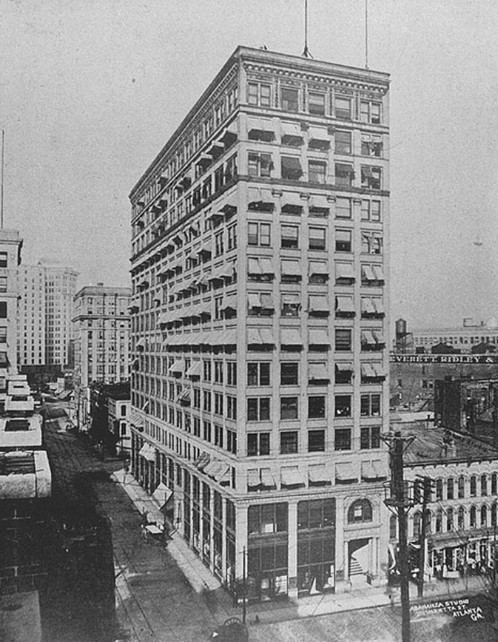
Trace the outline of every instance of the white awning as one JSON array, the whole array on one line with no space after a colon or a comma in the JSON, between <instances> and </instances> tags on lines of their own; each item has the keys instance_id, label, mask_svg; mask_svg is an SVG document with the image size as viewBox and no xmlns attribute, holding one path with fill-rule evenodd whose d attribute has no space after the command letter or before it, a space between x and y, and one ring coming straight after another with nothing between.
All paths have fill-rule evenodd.
<instances>
[{"instance_id":1,"label":"white awning","mask_svg":"<svg viewBox=\"0 0 498 642\"><path fill-rule=\"evenodd\" d=\"M373 314L375 313L375 309L373 303L371 299L366 297L362 297L361 302L361 309L362 313L369 314Z\"/></svg>"},{"instance_id":2,"label":"white awning","mask_svg":"<svg viewBox=\"0 0 498 642\"><path fill-rule=\"evenodd\" d=\"M259 293L248 293L248 307L251 308L261 308L262 306L261 302L260 295Z\"/></svg>"},{"instance_id":3,"label":"white awning","mask_svg":"<svg viewBox=\"0 0 498 642\"><path fill-rule=\"evenodd\" d=\"M384 338L381 332L374 329L373 334L375 341L376 344L383 344L385 343Z\"/></svg>"},{"instance_id":4,"label":"white awning","mask_svg":"<svg viewBox=\"0 0 498 642\"><path fill-rule=\"evenodd\" d=\"M224 345L224 333L221 331L214 331L210 333L210 345L219 346Z\"/></svg>"},{"instance_id":5,"label":"white awning","mask_svg":"<svg viewBox=\"0 0 498 642\"><path fill-rule=\"evenodd\" d=\"M271 469L267 468L262 468L260 471L260 476L262 485L267 488L275 488L276 484L274 478L272 474Z\"/></svg>"},{"instance_id":6,"label":"white awning","mask_svg":"<svg viewBox=\"0 0 498 642\"><path fill-rule=\"evenodd\" d=\"M375 378L376 376L375 371L370 363L362 363L361 366L361 374L362 378Z\"/></svg>"},{"instance_id":7,"label":"white awning","mask_svg":"<svg viewBox=\"0 0 498 642\"><path fill-rule=\"evenodd\" d=\"M330 142L330 139L327 128L313 126L309 128L309 140L318 140L323 141Z\"/></svg>"},{"instance_id":8,"label":"white awning","mask_svg":"<svg viewBox=\"0 0 498 642\"><path fill-rule=\"evenodd\" d=\"M182 359L175 361L171 367L169 368L169 372L174 373L182 374L184 371L184 363ZM177 344L176 340L173 344L173 346Z\"/></svg>"},{"instance_id":9,"label":"white awning","mask_svg":"<svg viewBox=\"0 0 498 642\"><path fill-rule=\"evenodd\" d=\"M296 328L282 328L281 331L281 345L296 345L303 346L303 341L301 337L300 331Z\"/></svg>"},{"instance_id":10,"label":"white awning","mask_svg":"<svg viewBox=\"0 0 498 642\"><path fill-rule=\"evenodd\" d=\"M249 118L248 125L248 131L254 131L269 132L274 133L274 127L272 121L267 119Z\"/></svg>"},{"instance_id":11,"label":"white awning","mask_svg":"<svg viewBox=\"0 0 498 642\"><path fill-rule=\"evenodd\" d=\"M384 280L384 276L382 266L378 265L372 265L372 269L375 277L375 280L382 281Z\"/></svg>"},{"instance_id":12,"label":"white awning","mask_svg":"<svg viewBox=\"0 0 498 642\"><path fill-rule=\"evenodd\" d=\"M309 312L325 312L329 313L330 311L326 296L314 295L309 295Z\"/></svg>"},{"instance_id":13,"label":"white awning","mask_svg":"<svg viewBox=\"0 0 498 642\"><path fill-rule=\"evenodd\" d=\"M353 465L350 461L349 463L344 462L342 463L336 463L335 468L335 479L340 483L347 483L357 481L357 474Z\"/></svg>"},{"instance_id":14,"label":"white awning","mask_svg":"<svg viewBox=\"0 0 498 642\"><path fill-rule=\"evenodd\" d=\"M381 298L373 298L372 301L374 307L377 314L382 314L384 313L384 309L383 302Z\"/></svg>"},{"instance_id":15,"label":"white awning","mask_svg":"<svg viewBox=\"0 0 498 642\"><path fill-rule=\"evenodd\" d=\"M248 488L256 488L260 486L261 482L259 469L249 469L247 472L247 484Z\"/></svg>"},{"instance_id":16,"label":"white awning","mask_svg":"<svg viewBox=\"0 0 498 642\"><path fill-rule=\"evenodd\" d=\"M287 260L285 259L281 261L281 271L282 275L287 276L297 276L302 277L302 271L300 262L297 260Z\"/></svg>"},{"instance_id":17,"label":"white awning","mask_svg":"<svg viewBox=\"0 0 498 642\"><path fill-rule=\"evenodd\" d=\"M324 380L329 381L330 377L328 373L327 365L324 363L310 363L308 369L308 378L311 382L311 380Z\"/></svg>"},{"instance_id":18,"label":"white awning","mask_svg":"<svg viewBox=\"0 0 498 642\"><path fill-rule=\"evenodd\" d=\"M258 204L265 203L274 205L275 200L270 189L253 187L248 187L248 204Z\"/></svg>"},{"instance_id":19,"label":"white awning","mask_svg":"<svg viewBox=\"0 0 498 642\"><path fill-rule=\"evenodd\" d=\"M221 310L229 309L236 310L237 306L237 298L236 294L232 293L225 296L222 301Z\"/></svg>"},{"instance_id":20,"label":"white awning","mask_svg":"<svg viewBox=\"0 0 498 642\"><path fill-rule=\"evenodd\" d=\"M173 495L173 491L166 486L162 483L160 483L152 494L152 498L158 503L160 508L162 509Z\"/></svg>"},{"instance_id":21,"label":"white awning","mask_svg":"<svg viewBox=\"0 0 498 642\"><path fill-rule=\"evenodd\" d=\"M229 470L229 465L226 464L222 462L220 462L217 469L213 473L214 478L218 481L221 481L225 476Z\"/></svg>"},{"instance_id":22,"label":"white awning","mask_svg":"<svg viewBox=\"0 0 498 642\"><path fill-rule=\"evenodd\" d=\"M248 274L255 275L259 275L261 274L261 270L258 258L249 258L248 261Z\"/></svg>"},{"instance_id":23,"label":"white awning","mask_svg":"<svg viewBox=\"0 0 498 642\"><path fill-rule=\"evenodd\" d=\"M268 275L270 275L274 274L274 268L272 262L272 260L268 258L261 257L260 259L259 257L259 263L261 274Z\"/></svg>"},{"instance_id":24,"label":"white awning","mask_svg":"<svg viewBox=\"0 0 498 642\"><path fill-rule=\"evenodd\" d=\"M274 339L270 328L248 328L248 344L253 345L258 345L263 344L270 345L274 345Z\"/></svg>"},{"instance_id":25,"label":"white awning","mask_svg":"<svg viewBox=\"0 0 498 642\"><path fill-rule=\"evenodd\" d=\"M304 475L300 470L298 466L283 466L281 469L281 484L286 487L293 486L304 486L305 484Z\"/></svg>"},{"instance_id":26,"label":"white awning","mask_svg":"<svg viewBox=\"0 0 498 642\"><path fill-rule=\"evenodd\" d=\"M198 255L202 254L203 253L207 253L211 254L212 252L211 244L208 240L199 247L196 253Z\"/></svg>"},{"instance_id":27,"label":"white awning","mask_svg":"<svg viewBox=\"0 0 498 642\"><path fill-rule=\"evenodd\" d=\"M201 362L196 360L192 362L190 367L189 368L186 373L186 376L192 377L195 376L200 376L202 369Z\"/></svg>"},{"instance_id":28,"label":"white awning","mask_svg":"<svg viewBox=\"0 0 498 642\"><path fill-rule=\"evenodd\" d=\"M352 297L346 296L336 296L336 309L338 312L349 313L354 313L355 310Z\"/></svg>"},{"instance_id":29,"label":"white awning","mask_svg":"<svg viewBox=\"0 0 498 642\"><path fill-rule=\"evenodd\" d=\"M283 122L281 123L282 131L282 136L287 136L296 138L297 137L302 139L303 135L300 124L296 123Z\"/></svg>"},{"instance_id":30,"label":"white awning","mask_svg":"<svg viewBox=\"0 0 498 642\"><path fill-rule=\"evenodd\" d=\"M144 419L142 415L135 410L132 410L130 414L130 424L136 427L136 428L140 428L144 426Z\"/></svg>"},{"instance_id":31,"label":"white awning","mask_svg":"<svg viewBox=\"0 0 498 642\"><path fill-rule=\"evenodd\" d=\"M222 212L227 216L234 213L237 209L237 198L236 194L233 194L221 205L220 210Z\"/></svg>"},{"instance_id":32,"label":"white awning","mask_svg":"<svg viewBox=\"0 0 498 642\"><path fill-rule=\"evenodd\" d=\"M235 329L228 329L230 330L225 330L223 333L223 344L226 345L236 345L237 343L237 333Z\"/></svg>"},{"instance_id":33,"label":"white awning","mask_svg":"<svg viewBox=\"0 0 498 642\"><path fill-rule=\"evenodd\" d=\"M347 279L354 280L355 277L354 272L354 267L352 263L336 263L336 279ZM363 267L368 267L367 265Z\"/></svg>"},{"instance_id":34,"label":"white awning","mask_svg":"<svg viewBox=\"0 0 498 642\"><path fill-rule=\"evenodd\" d=\"M311 483L324 484L331 484L331 476L330 469L327 468L325 464L317 464L308 466L308 478Z\"/></svg>"},{"instance_id":35,"label":"white awning","mask_svg":"<svg viewBox=\"0 0 498 642\"><path fill-rule=\"evenodd\" d=\"M309 275L320 275L329 276L327 263L320 261L309 261Z\"/></svg>"},{"instance_id":36,"label":"white awning","mask_svg":"<svg viewBox=\"0 0 498 642\"><path fill-rule=\"evenodd\" d=\"M237 123L238 122L234 121L229 126L224 129L220 137L221 141L225 142L225 140L230 139L237 138L238 133L237 128Z\"/></svg>"},{"instance_id":37,"label":"white awning","mask_svg":"<svg viewBox=\"0 0 498 642\"><path fill-rule=\"evenodd\" d=\"M311 195L309 203L309 210L317 210L330 209L330 204L327 199L326 195Z\"/></svg>"},{"instance_id":38,"label":"white awning","mask_svg":"<svg viewBox=\"0 0 498 642\"><path fill-rule=\"evenodd\" d=\"M309 345L325 345L330 346L330 340L327 333L326 329L316 328L310 328L309 333Z\"/></svg>"},{"instance_id":39,"label":"white awning","mask_svg":"<svg viewBox=\"0 0 498 642\"><path fill-rule=\"evenodd\" d=\"M376 345L377 342L374 336L372 331L367 330L361 332L361 343L363 344L372 345Z\"/></svg>"},{"instance_id":40,"label":"white awning","mask_svg":"<svg viewBox=\"0 0 498 642\"><path fill-rule=\"evenodd\" d=\"M375 481L387 478L387 470L385 471L382 470L382 465L380 460L376 460L374 461L365 461L361 462L361 476L362 480L369 481Z\"/></svg>"},{"instance_id":41,"label":"white awning","mask_svg":"<svg viewBox=\"0 0 498 642\"><path fill-rule=\"evenodd\" d=\"M352 363L345 363L337 362L336 361L335 366L336 371L341 372L353 372L353 367Z\"/></svg>"},{"instance_id":42,"label":"white awning","mask_svg":"<svg viewBox=\"0 0 498 642\"><path fill-rule=\"evenodd\" d=\"M136 344L136 348L145 348L146 346L146 339L143 337L139 339Z\"/></svg>"},{"instance_id":43,"label":"white awning","mask_svg":"<svg viewBox=\"0 0 498 642\"><path fill-rule=\"evenodd\" d=\"M191 394L189 389L184 389L178 396L176 401L181 402L190 403L191 399Z\"/></svg>"},{"instance_id":44,"label":"white awning","mask_svg":"<svg viewBox=\"0 0 498 642\"><path fill-rule=\"evenodd\" d=\"M260 298L261 303L261 307L266 310L274 310L275 306L273 302L272 295L269 293L261 293Z\"/></svg>"},{"instance_id":45,"label":"white awning","mask_svg":"<svg viewBox=\"0 0 498 642\"><path fill-rule=\"evenodd\" d=\"M155 452L155 448L150 444L146 442L143 445L139 452L139 455L143 457L148 461L151 462L155 462L156 458Z\"/></svg>"},{"instance_id":46,"label":"white awning","mask_svg":"<svg viewBox=\"0 0 498 642\"><path fill-rule=\"evenodd\" d=\"M282 196L282 209L284 210L288 208L303 208L304 203L301 199L299 193L293 192L284 192Z\"/></svg>"}]
</instances>

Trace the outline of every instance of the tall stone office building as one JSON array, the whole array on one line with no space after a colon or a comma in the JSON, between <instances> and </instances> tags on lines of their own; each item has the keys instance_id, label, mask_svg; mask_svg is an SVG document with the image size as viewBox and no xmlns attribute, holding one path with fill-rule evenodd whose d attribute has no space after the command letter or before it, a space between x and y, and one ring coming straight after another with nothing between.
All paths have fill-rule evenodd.
<instances>
[{"instance_id":1,"label":"tall stone office building","mask_svg":"<svg viewBox=\"0 0 498 642\"><path fill-rule=\"evenodd\" d=\"M165 515L209 568L233 591L242 578L245 554L250 598L263 600L345 590L351 586L383 582L387 555L382 483L388 475L387 453L379 437L388 427L387 343L388 205L388 97L388 74L239 46L131 191L132 257L132 471L151 494L161 482L168 487Z\"/></svg>"}]
</instances>

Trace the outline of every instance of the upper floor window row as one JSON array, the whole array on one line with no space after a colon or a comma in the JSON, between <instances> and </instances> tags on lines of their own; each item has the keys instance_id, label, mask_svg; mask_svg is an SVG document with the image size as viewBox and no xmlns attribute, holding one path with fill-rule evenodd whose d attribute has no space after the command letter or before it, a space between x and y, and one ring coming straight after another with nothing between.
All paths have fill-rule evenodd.
<instances>
[{"instance_id":1,"label":"upper floor window row","mask_svg":"<svg viewBox=\"0 0 498 642\"><path fill-rule=\"evenodd\" d=\"M305 112L315 115L329 115L341 120L358 120L363 123L374 124L381 124L383 119L382 100L362 100L358 102L351 96L343 96L337 95L333 98L326 92L302 89L285 85L281 86L279 92L270 83L250 81L247 87L247 104L263 107L279 107L285 111L294 112Z\"/></svg>"}]
</instances>

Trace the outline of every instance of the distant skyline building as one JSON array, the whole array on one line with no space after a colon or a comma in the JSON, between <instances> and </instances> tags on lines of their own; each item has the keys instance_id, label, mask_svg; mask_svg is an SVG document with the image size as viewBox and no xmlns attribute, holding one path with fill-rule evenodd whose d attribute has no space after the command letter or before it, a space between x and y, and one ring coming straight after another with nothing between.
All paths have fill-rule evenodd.
<instances>
[{"instance_id":1,"label":"distant skyline building","mask_svg":"<svg viewBox=\"0 0 498 642\"><path fill-rule=\"evenodd\" d=\"M19 271L19 284L20 304L18 344L18 358L20 367L27 366L57 366L61 369L70 366L70 344L73 338L72 320L78 273L71 267L53 266L40 262L36 265L22 265Z\"/></svg>"},{"instance_id":2,"label":"distant skyline building","mask_svg":"<svg viewBox=\"0 0 498 642\"><path fill-rule=\"evenodd\" d=\"M388 475L387 451L379 437L388 430L388 322L389 138L389 74L239 46L134 187L130 195L132 235L132 473L151 494L160 481L170 489L165 516L224 585L235 591L246 567L250 599L304 596L382 583L387 551L387 524L382 484Z\"/></svg>"},{"instance_id":3,"label":"distant skyline building","mask_svg":"<svg viewBox=\"0 0 498 642\"><path fill-rule=\"evenodd\" d=\"M7 375L17 373L17 344L18 322L18 300L19 296L18 283L18 272L21 261L21 251L23 242L18 231L14 230L0 229L0 408L4 407L7 390Z\"/></svg>"}]
</instances>

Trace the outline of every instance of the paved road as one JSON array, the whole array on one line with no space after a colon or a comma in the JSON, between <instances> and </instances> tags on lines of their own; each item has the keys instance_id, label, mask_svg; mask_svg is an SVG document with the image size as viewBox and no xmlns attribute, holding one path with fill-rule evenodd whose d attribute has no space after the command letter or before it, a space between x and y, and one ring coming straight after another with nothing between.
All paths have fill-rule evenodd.
<instances>
[{"instance_id":1,"label":"paved road","mask_svg":"<svg viewBox=\"0 0 498 642\"><path fill-rule=\"evenodd\" d=\"M49 408L46 434L49 450L59 461L64 460L64 468L58 467L58 483L64 483L64 476L69 480L74 474L89 473L99 502L111 522L116 580L116 600L117 618L120 629L117 638L134 642L201 642L209 639L217 624L201 595L195 593L166 549L155 541L145 541L141 533L141 516L121 486L110 479L110 474L122 466L122 462L116 459L103 462L78 438L65 430L66 418L58 403L58 408ZM130 483L136 483L130 475Z\"/></svg>"}]
</instances>

